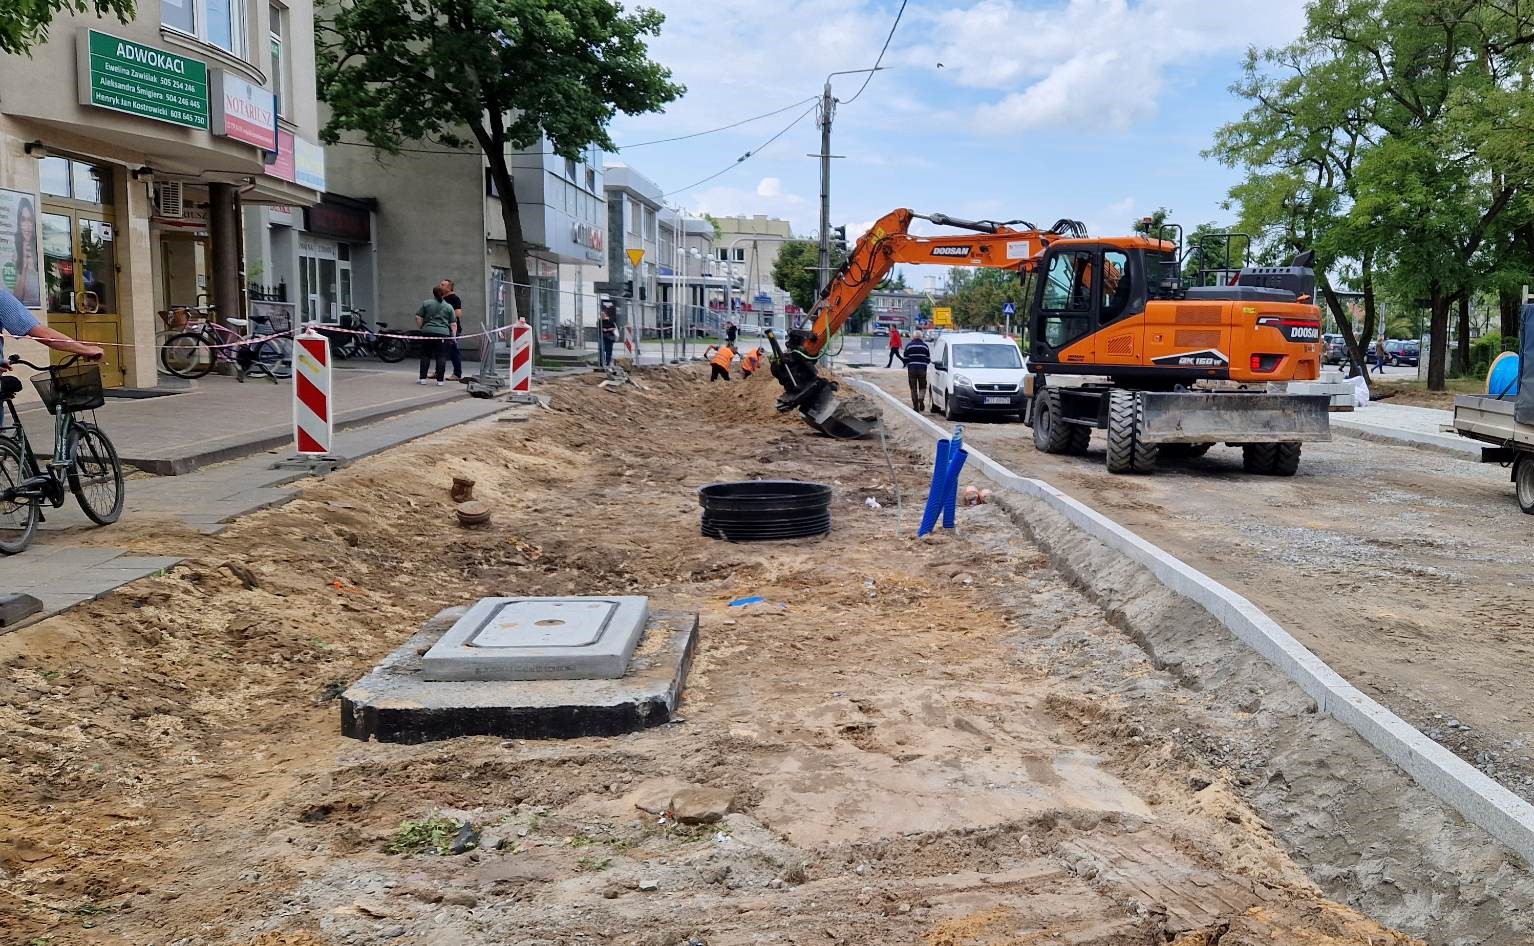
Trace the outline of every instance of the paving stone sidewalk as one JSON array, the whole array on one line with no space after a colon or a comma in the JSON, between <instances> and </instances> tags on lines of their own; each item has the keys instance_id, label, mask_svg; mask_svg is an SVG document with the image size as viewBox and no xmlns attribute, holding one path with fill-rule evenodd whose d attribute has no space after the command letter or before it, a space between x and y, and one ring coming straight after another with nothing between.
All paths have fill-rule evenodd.
<instances>
[{"instance_id":1,"label":"paving stone sidewalk","mask_svg":"<svg viewBox=\"0 0 1534 946\"><path fill-rule=\"evenodd\" d=\"M1449 410L1374 402L1352 412L1331 414L1331 421L1334 433L1373 441L1418 447L1465 458L1479 459L1482 445L1441 428L1452 425L1453 415Z\"/></svg>"},{"instance_id":2,"label":"paving stone sidewalk","mask_svg":"<svg viewBox=\"0 0 1534 946\"><path fill-rule=\"evenodd\" d=\"M102 596L123 585L176 565L181 558L136 555L101 544L84 545L79 541L87 533L96 544L110 536L110 527L97 532L71 499L62 509L50 510L33 546L20 555L0 558L0 593L26 592L42 600L45 609L28 623ZM137 518L177 518L206 535L219 533L228 521L253 511L289 502L302 493L285 485L311 475L309 470L277 467L292 451L272 451L173 477L136 478L129 481L124 523ZM337 433L335 455L348 463L444 429L504 411L528 413L540 408L515 405L501 399L460 399Z\"/></svg>"}]
</instances>

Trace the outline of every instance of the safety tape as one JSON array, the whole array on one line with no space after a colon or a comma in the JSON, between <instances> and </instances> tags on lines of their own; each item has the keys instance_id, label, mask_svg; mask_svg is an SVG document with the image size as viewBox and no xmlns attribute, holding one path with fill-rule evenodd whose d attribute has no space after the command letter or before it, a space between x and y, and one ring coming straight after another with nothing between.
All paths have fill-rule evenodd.
<instances>
[{"instance_id":1,"label":"safety tape","mask_svg":"<svg viewBox=\"0 0 1534 946\"><path fill-rule=\"evenodd\" d=\"M353 335L371 335L377 338L393 338L409 340L416 340L429 337L449 337L455 340L484 338L509 332L515 325L465 335L451 336L428 336L393 333L369 332L324 324L312 326L323 330L322 334L331 332ZM201 347L212 349L222 349L243 347L274 339L294 337L293 331L281 332L247 338L234 342L212 343L204 342ZM131 343L88 342L98 347L112 347L125 349L142 347ZM154 350L168 350L168 345L155 345ZM194 333L194 329L189 328L179 334Z\"/></svg>"}]
</instances>

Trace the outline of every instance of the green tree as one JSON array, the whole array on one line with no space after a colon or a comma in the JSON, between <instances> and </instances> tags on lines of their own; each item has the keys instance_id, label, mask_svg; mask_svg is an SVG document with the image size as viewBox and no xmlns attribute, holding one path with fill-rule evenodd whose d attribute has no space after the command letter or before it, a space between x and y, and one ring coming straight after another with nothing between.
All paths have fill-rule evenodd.
<instances>
[{"instance_id":1,"label":"green tree","mask_svg":"<svg viewBox=\"0 0 1534 946\"><path fill-rule=\"evenodd\" d=\"M0 54L27 54L36 46L48 40L50 24L58 15L89 14L104 18L113 17L125 24L131 21L137 12L134 0L5 0L0 6Z\"/></svg>"},{"instance_id":2,"label":"green tree","mask_svg":"<svg viewBox=\"0 0 1534 946\"><path fill-rule=\"evenodd\" d=\"M530 282L523 228L508 153L544 143L560 156L577 159L590 146L616 151L606 127L618 112L632 115L656 111L685 91L666 68L650 60L645 39L658 33L664 17L642 6L631 13L608 0L341 0L317 17L316 30L319 89L331 112L321 138L332 144L352 130L382 152L396 154L408 142L426 140L457 149L476 145L485 158L505 224L518 313L530 313Z\"/></svg>"},{"instance_id":3,"label":"green tree","mask_svg":"<svg viewBox=\"0 0 1534 946\"><path fill-rule=\"evenodd\" d=\"M791 241L783 244L779 252L771 274L775 286L789 293L791 300L806 313L812 312L817 301L815 269L818 265L818 244L811 241ZM846 260L846 254L833 244L831 252L831 264L834 270L838 270Z\"/></svg>"},{"instance_id":4,"label":"green tree","mask_svg":"<svg viewBox=\"0 0 1534 946\"><path fill-rule=\"evenodd\" d=\"M956 327L976 329L1001 324L1006 320L1002 310L1005 303L1012 302L1020 313L1026 310L1022 281L1017 272L1002 269L953 267L949 270L947 290L941 304L952 308Z\"/></svg>"}]
</instances>

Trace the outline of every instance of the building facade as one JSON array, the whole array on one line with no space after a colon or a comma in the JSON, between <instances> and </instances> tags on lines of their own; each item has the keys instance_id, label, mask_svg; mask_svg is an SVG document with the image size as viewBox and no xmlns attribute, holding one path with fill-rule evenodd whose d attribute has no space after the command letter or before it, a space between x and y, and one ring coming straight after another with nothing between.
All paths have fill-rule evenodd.
<instances>
[{"instance_id":1,"label":"building facade","mask_svg":"<svg viewBox=\"0 0 1534 946\"><path fill-rule=\"evenodd\" d=\"M598 285L599 292L617 301L621 321L640 339L658 337L661 333L657 281L660 271L659 219L663 208L663 192L652 180L628 165L608 163L605 168L605 189L609 231L613 237L609 243L606 281Z\"/></svg>"},{"instance_id":2,"label":"building facade","mask_svg":"<svg viewBox=\"0 0 1534 946\"><path fill-rule=\"evenodd\" d=\"M159 314L172 305L216 305L222 317L247 311L243 208L268 205L302 208L314 204L325 187L324 156L316 142L312 3L307 0L141 0L132 23L64 15L53 24L52 38L27 56L0 56L0 280L52 327L107 348L102 380L109 386L154 387L157 380L156 336L165 329Z\"/></svg>"},{"instance_id":3,"label":"building facade","mask_svg":"<svg viewBox=\"0 0 1534 946\"><path fill-rule=\"evenodd\" d=\"M352 265L352 298L375 319L399 327L413 327L413 313L440 279L451 278L464 305L465 332L472 335L507 322L512 304L513 280L501 202L483 156L474 150L456 151L427 143L413 145L398 155L383 155L351 135L326 149L331 190L320 206L367 208L371 214L370 241L353 243L349 249L372 248L368 266ZM608 243L601 160L594 149L577 161L559 158L545 142L508 155L533 287L531 311L517 313L534 325L542 350L579 345L584 323L596 324L596 304L592 286L604 273ZM465 349L478 350L477 337L464 341ZM362 237L360 214L351 234Z\"/></svg>"},{"instance_id":4,"label":"building facade","mask_svg":"<svg viewBox=\"0 0 1534 946\"><path fill-rule=\"evenodd\" d=\"M868 300L876 324L894 325L903 329L913 326L919 321L921 301L924 297L919 293L901 289L881 289L871 292Z\"/></svg>"},{"instance_id":5,"label":"building facade","mask_svg":"<svg viewBox=\"0 0 1534 946\"><path fill-rule=\"evenodd\" d=\"M662 337L673 337L674 320L680 320L679 333L692 337L718 334L718 312L708 303L723 298L725 278L716 274L717 266L713 248L715 233L713 225L706 219L665 207L659 217L658 295L660 307L660 327Z\"/></svg>"},{"instance_id":6,"label":"building facade","mask_svg":"<svg viewBox=\"0 0 1534 946\"><path fill-rule=\"evenodd\" d=\"M759 215L715 218L719 226L719 235L715 245L715 256L724 276L732 281L732 301L737 322L766 328L785 325L784 315L798 312L791 306L788 294L774 284L772 275L782 244L795 240L789 221Z\"/></svg>"}]
</instances>

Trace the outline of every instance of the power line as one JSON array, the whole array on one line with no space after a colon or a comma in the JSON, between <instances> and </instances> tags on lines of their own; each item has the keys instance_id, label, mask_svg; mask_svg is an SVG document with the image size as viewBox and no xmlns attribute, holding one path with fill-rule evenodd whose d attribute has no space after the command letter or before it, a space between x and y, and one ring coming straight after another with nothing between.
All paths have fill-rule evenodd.
<instances>
[{"instance_id":1,"label":"power line","mask_svg":"<svg viewBox=\"0 0 1534 946\"><path fill-rule=\"evenodd\" d=\"M797 117L789 124L757 148L747 151L730 165L711 175L682 188L666 192L668 197L682 193L714 179L728 172L755 155L784 135L817 108L818 101Z\"/></svg>"},{"instance_id":2,"label":"power line","mask_svg":"<svg viewBox=\"0 0 1534 946\"><path fill-rule=\"evenodd\" d=\"M879 67L902 17L907 4L908 0L902 0L900 8L888 34L874 67L866 76L863 84L852 98L841 104L849 105L857 99L868 85Z\"/></svg>"},{"instance_id":3,"label":"power line","mask_svg":"<svg viewBox=\"0 0 1534 946\"><path fill-rule=\"evenodd\" d=\"M726 125L711 129L677 137L655 140L619 146L620 152L636 148L665 143L680 141L703 136L734 128L738 126L776 115L798 106L814 100L816 96L811 96L773 111L737 121Z\"/></svg>"}]
</instances>

